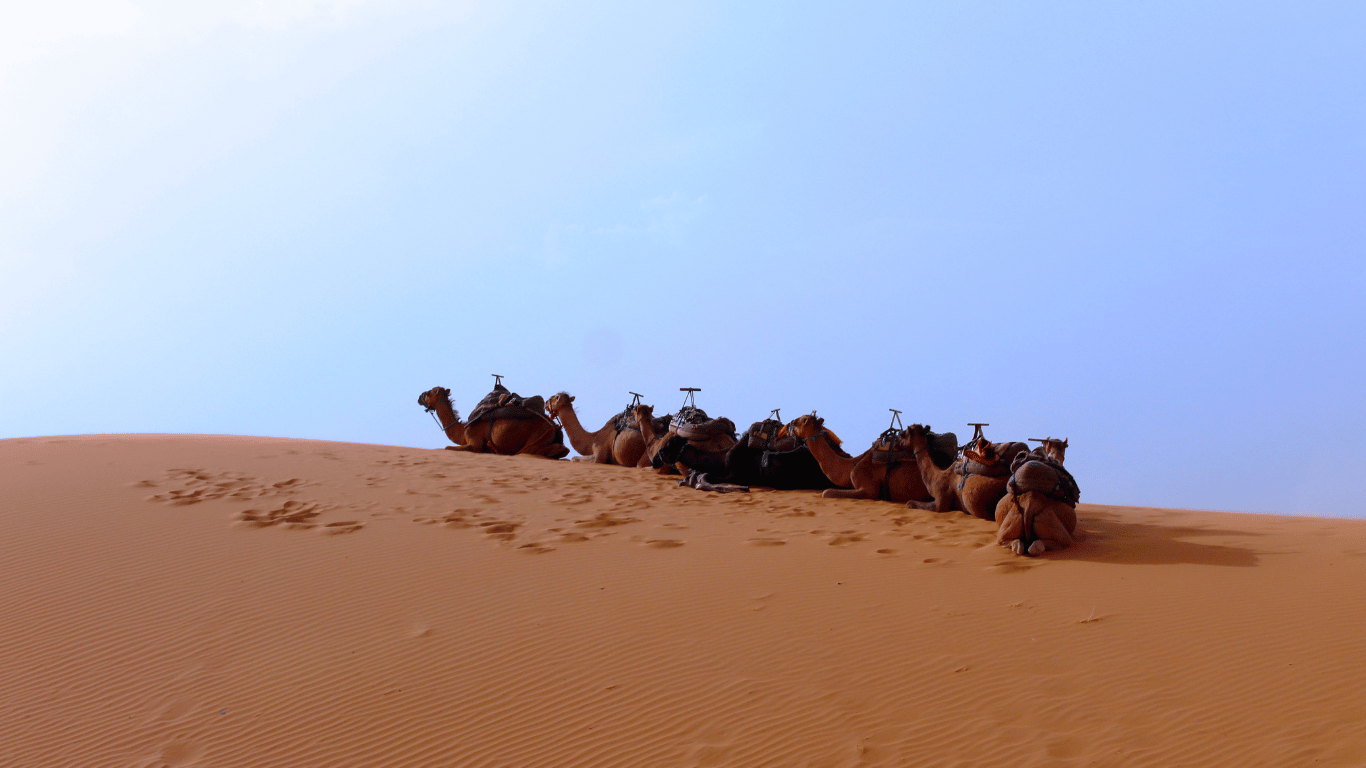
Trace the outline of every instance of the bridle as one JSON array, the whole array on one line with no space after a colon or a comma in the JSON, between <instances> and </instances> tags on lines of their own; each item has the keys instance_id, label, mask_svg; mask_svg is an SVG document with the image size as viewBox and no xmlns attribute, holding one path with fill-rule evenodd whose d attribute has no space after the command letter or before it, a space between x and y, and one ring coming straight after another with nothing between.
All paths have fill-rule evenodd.
<instances>
[{"instance_id":1,"label":"bridle","mask_svg":"<svg viewBox=\"0 0 1366 768\"><path fill-rule=\"evenodd\" d=\"M435 406L429 405L424 409L431 416L442 432L444 433L450 428L459 423L459 417L452 407L454 420L448 425L441 425L441 421L435 412L436 410Z\"/></svg>"}]
</instances>

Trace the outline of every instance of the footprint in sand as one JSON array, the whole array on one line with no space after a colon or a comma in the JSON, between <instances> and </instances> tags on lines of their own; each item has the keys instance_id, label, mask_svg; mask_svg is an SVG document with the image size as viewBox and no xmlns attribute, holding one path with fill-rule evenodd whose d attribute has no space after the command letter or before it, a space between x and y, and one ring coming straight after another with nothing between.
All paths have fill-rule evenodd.
<instances>
[{"instance_id":1,"label":"footprint in sand","mask_svg":"<svg viewBox=\"0 0 1366 768\"><path fill-rule=\"evenodd\" d=\"M886 555L888 556L896 554L896 550L890 548L876 549L876 553L880 555Z\"/></svg>"},{"instance_id":2,"label":"footprint in sand","mask_svg":"<svg viewBox=\"0 0 1366 768\"><path fill-rule=\"evenodd\" d=\"M866 534L851 531L847 532L842 532L834 536L828 540L828 544L832 546L842 546L863 541L866 537Z\"/></svg>"},{"instance_id":3,"label":"footprint in sand","mask_svg":"<svg viewBox=\"0 0 1366 768\"><path fill-rule=\"evenodd\" d=\"M755 546L766 546L770 547L775 546L782 546L786 544L785 540L774 538L752 538L747 541L747 543Z\"/></svg>"},{"instance_id":4,"label":"footprint in sand","mask_svg":"<svg viewBox=\"0 0 1366 768\"><path fill-rule=\"evenodd\" d=\"M654 539L646 541L646 545L650 547L663 549L680 547L684 545L684 542L676 539Z\"/></svg>"},{"instance_id":5,"label":"footprint in sand","mask_svg":"<svg viewBox=\"0 0 1366 768\"><path fill-rule=\"evenodd\" d=\"M527 554L542 554L554 551L554 548L540 542L531 542L517 547L517 551Z\"/></svg>"},{"instance_id":6,"label":"footprint in sand","mask_svg":"<svg viewBox=\"0 0 1366 768\"><path fill-rule=\"evenodd\" d=\"M363 527L363 523L356 521L338 521L324 524L319 530L326 535L337 535L355 532Z\"/></svg>"},{"instance_id":7,"label":"footprint in sand","mask_svg":"<svg viewBox=\"0 0 1366 768\"><path fill-rule=\"evenodd\" d=\"M588 529L600 529L618 526L636 522L640 522L638 518L628 517L623 516L619 517L610 512L603 512L592 518L583 520L579 520L575 522L576 527Z\"/></svg>"},{"instance_id":8,"label":"footprint in sand","mask_svg":"<svg viewBox=\"0 0 1366 768\"><path fill-rule=\"evenodd\" d=\"M290 500L282 504L279 508L266 511L250 509L237 513L234 517L238 522L254 527L280 526L291 529L305 529L315 527L314 519L321 513L321 506L315 503L306 503L296 500Z\"/></svg>"}]
</instances>

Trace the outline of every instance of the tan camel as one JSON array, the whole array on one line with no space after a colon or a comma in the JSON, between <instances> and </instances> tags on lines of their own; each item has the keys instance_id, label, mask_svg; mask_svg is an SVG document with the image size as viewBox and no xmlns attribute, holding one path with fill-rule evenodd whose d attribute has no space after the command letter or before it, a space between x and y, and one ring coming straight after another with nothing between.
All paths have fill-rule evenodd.
<instances>
[{"instance_id":1,"label":"tan camel","mask_svg":"<svg viewBox=\"0 0 1366 768\"><path fill-rule=\"evenodd\" d=\"M1005 493L1009 475L994 477L978 474L956 474L953 466L943 467L934 461L929 448L930 427L916 424L907 429L906 445L914 454L917 467L931 499L909 501L907 507L939 512L958 510L986 520L995 520L997 502ZM1000 459L1001 447L981 439L965 450L964 459L993 467Z\"/></svg>"},{"instance_id":2,"label":"tan camel","mask_svg":"<svg viewBox=\"0 0 1366 768\"><path fill-rule=\"evenodd\" d=\"M547 412L562 423L571 445L583 456L573 458L603 464L615 464L631 467L637 466L645 450L645 441L641 432L634 424L634 416L630 410L613 417L601 428L595 432L588 432L581 424L572 404L575 398L562 391L551 397L546 404Z\"/></svg>"},{"instance_id":3,"label":"tan camel","mask_svg":"<svg viewBox=\"0 0 1366 768\"><path fill-rule=\"evenodd\" d=\"M1045 552L1065 549L1085 537L1077 527L1076 504L1080 496L1075 481L1062 465L1067 442L1050 440L1039 446L1047 456L1040 459L1038 448L1015 462L1007 493L997 504L998 534L997 543L1020 555L1038 556Z\"/></svg>"},{"instance_id":4,"label":"tan camel","mask_svg":"<svg viewBox=\"0 0 1366 768\"><path fill-rule=\"evenodd\" d=\"M653 407L639 403L633 409L636 425L643 437L645 448L636 466L642 468L651 467L656 453L664 443L671 435L653 416ZM664 464L656 470L660 474L675 474L678 470L671 464Z\"/></svg>"},{"instance_id":5,"label":"tan camel","mask_svg":"<svg viewBox=\"0 0 1366 768\"><path fill-rule=\"evenodd\" d=\"M806 435L806 445L818 462L830 481L843 487L826 489L821 494L826 498L877 499L904 502L931 498L909 453L900 443L886 444L879 441L858 457L841 456L833 437L823 426L823 419L804 415L793 422L793 432L799 437Z\"/></svg>"},{"instance_id":6,"label":"tan camel","mask_svg":"<svg viewBox=\"0 0 1366 768\"><path fill-rule=\"evenodd\" d=\"M441 386L419 395L418 403L429 411L434 411L440 420L442 430L456 446L446 446L447 450L508 455L536 455L556 460L567 455L569 450L563 443L563 433L548 417L527 407L517 408L514 416L500 415L501 408L493 412L493 417L478 419L468 425L462 422L451 403L448 390ZM506 405L512 394L495 389L499 401ZM535 404L537 398L529 400ZM512 413L510 409L503 414Z\"/></svg>"}]
</instances>

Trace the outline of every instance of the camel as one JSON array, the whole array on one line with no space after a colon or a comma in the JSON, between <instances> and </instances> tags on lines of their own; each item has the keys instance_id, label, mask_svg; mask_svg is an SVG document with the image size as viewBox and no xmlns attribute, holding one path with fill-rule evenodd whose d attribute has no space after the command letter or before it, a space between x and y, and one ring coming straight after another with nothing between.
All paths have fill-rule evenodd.
<instances>
[{"instance_id":1,"label":"camel","mask_svg":"<svg viewBox=\"0 0 1366 768\"><path fill-rule=\"evenodd\" d=\"M1008 493L999 501L996 512L999 522L997 543L1020 555L1037 556L1047 551L1063 550L1083 537L1077 529L1076 505L1079 499L1079 488L1069 472L1063 466L1062 460L1067 442L1049 440L1039 447L1048 456L1040 457L1038 449L1016 458L1008 484Z\"/></svg>"},{"instance_id":2,"label":"camel","mask_svg":"<svg viewBox=\"0 0 1366 768\"><path fill-rule=\"evenodd\" d=\"M932 433L928 425L913 424L907 431L906 445L914 453L915 461L931 499L909 501L907 507L938 512L958 510L986 520L995 520L997 502L1005 493L1008 472L994 478L988 474L972 474L963 464L969 462L991 469L999 464L1001 453L1008 451L1013 455L1024 450L1021 444L992 444L983 439L975 440L964 452L964 458L950 466L943 466L934 460L930 444Z\"/></svg>"},{"instance_id":3,"label":"camel","mask_svg":"<svg viewBox=\"0 0 1366 768\"><path fill-rule=\"evenodd\" d=\"M1064 462L1066 450L1068 446L1068 438L1058 440L1050 437L1043 439L1030 439L1031 441L1040 443L1040 445L1035 447L1031 452L1031 454L1041 458L1048 458L1057 461L1060 465Z\"/></svg>"},{"instance_id":4,"label":"camel","mask_svg":"<svg viewBox=\"0 0 1366 768\"><path fill-rule=\"evenodd\" d=\"M447 450L508 455L536 455L551 459L563 458L570 451L563 443L563 432L543 413L535 410L541 402L539 397L523 400L500 385L476 407L473 417L468 424L461 421L451 402L448 389L436 387L419 395L418 403L430 412L435 412L440 421L442 430L456 446L446 446Z\"/></svg>"},{"instance_id":5,"label":"camel","mask_svg":"<svg viewBox=\"0 0 1366 768\"><path fill-rule=\"evenodd\" d=\"M694 471L719 476L726 473L726 459L730 450L737 442L734 424L730 419L722 417L711 419L702 409L686 404L671 421L667 437L656 452L653 460L655 465L671 464L684 474Z\"/></svg>"},{"instance_id":6,"label":"camel","mask_svg":"<svg viewBox=\"0 0 1366 768\"><path fill-rule=\"evenodd\" d=\"M645 441L640 430L635 425L631 407L612 418L601 428L595 432L588 432L581 424L572 404L576 397L560 391L546 402L546 411L561 423L573 448L582 455L573 459L602 464L615 464L630 467L638 465L645 451Z\"/></svg>"},{"instance_id":7,"label":"camel","mask_svg":"<svg viewBox=\"0 0 1366 768\"><path fill-rule=\"evenodd\" d=\"M660 420L653 417L653 406L638 404L632 408L636 426L644 439L645 449L637 463L637 467L654 467L659 474L673 474L678 472L672 464L656 464L655 460L661 446L670 436L666 425L660 424Z\"/></svg>"},{"instance_id":8,"label":"camel","mask_svg":"<svg viewBox=\"0 0 1366 768\"><path fill-rule=\"evenodd\" d=\"M822 494L824 498L877 499L904 502L929 499L930 495L904 443L904 433L890 430L858 457L851 457L839 447L838 438L823 427L824 421L812 415L800 417L793 422L793 431L808 447L828 479L839 487L825 489Z\"/></svg>"},{"instance_id":9,"label":"camel","mask_svg":"<svg viewBox=\"0 0 1366 768\"><path fill-rule=\"evenodd\" d=\"M825 475L810 449L792 434L790 425L784 425L776 418L753 423L730 450L725 461L726 474L723 480L744 485L756 485L783 490L807 489L818 490L830 488L833 484Z\"/></svg>"}]
</instances>

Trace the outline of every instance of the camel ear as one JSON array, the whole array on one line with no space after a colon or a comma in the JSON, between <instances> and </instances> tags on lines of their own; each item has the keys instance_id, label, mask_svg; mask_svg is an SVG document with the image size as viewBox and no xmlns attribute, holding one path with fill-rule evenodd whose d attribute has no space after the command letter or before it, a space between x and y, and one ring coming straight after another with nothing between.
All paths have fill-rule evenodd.
<instances>
[{"instance_id":1,"label":"camel ear","mask_svg":"<svg viewBox=\"0 0 1366 768\"><path fill-rule=\"evenodd\" d=\"M571 396L568 398L571 403L575 401L576 397L571 395Z\"/></svg>"},{"instance_id":2,"label":"camel ear","mask_svg":"<svg viewBox=\"0 0 1366 768\"><path fill-rule=\"evenodd\" d=\"M1068 438L1064 438L1065 439L1062 441L1062 445L1065 449L1068 445Z\"/></svg>"},{"instance_id":3,"label":"camel ear","mask_svg":"<svg viewBox=\"0 0 1366 768\"><path fill-rule=\"evenodd\" d=\"M816 418L816 422L818 426L822 426L824 425L824 421L823 417Z\"/></svg>"}]
</instances>

